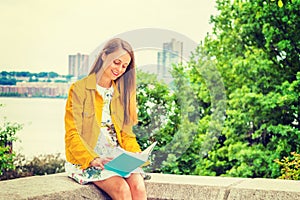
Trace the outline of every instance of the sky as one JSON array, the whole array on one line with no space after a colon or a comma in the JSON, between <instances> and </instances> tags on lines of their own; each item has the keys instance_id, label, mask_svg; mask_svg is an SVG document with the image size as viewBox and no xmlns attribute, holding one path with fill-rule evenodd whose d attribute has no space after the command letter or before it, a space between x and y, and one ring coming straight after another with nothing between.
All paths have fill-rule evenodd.
<instances>
[{"instance_id":1,"label":"sky","mask_svg":"<svg viewBox=\"0 0 300 200\"><path fill-rule=\"evenodd\" d=\"M4 0L0 0L0 71L21 71L40 72L53 71L63 75L68 74L68 55L73 55L79 53L88 55L95 51L99 45L111 37L135 30L147 28L163 29L177 32L198 43L204 38L207 32L211 32L212 26L209 24L210 16L216 14L215 2L211 0L112 0ZM141 40L147 40L150 38L138 38ZM143 56L147 55L147 51L145 51Z\"/></svg>"}]
</instances>

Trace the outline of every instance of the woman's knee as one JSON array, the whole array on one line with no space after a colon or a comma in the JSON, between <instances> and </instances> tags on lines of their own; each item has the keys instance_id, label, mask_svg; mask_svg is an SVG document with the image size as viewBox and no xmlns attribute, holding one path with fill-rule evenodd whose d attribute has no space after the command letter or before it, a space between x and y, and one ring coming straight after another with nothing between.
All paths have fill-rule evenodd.
<instances>
[{"instance_id":1,"label":"woman's knee","mask_svg":"<svg viewBox=\"0 0 300 200\"><path fill-rule=\"evenodd\" d=\"M111 179L97 182L94 182L94 184L107 193L112 199L116 199L121 200L123 199L128 200L132 199L131 196L131 191L129 186L126 181L123 180L125 179L112 178Z\"/></svg>"},{"instance_id":2,"label":"woman's knee","mask_svg":"<svg viewBox=\"0 0 300 200\"><path fill-rule=\"evenodd\" d=\"M144 183L138 182L140 183L135 183L131 185L130 189L133 191L137 192L141 193L140 192L144 193L146 191Z\"/></svg>"},{"instance_id":3,"label":"woman's knee","mask_svg":"<svg viewBox=\"0 0 300 200\"><path fill-rule=\"evenodd\" d=\"M144 197L139 199L143 199L146 195L146 190L145 185L143 180L136 179L133 181L128 182L129 184L130 189L133 197Z\"/></svg>"},{"instance_id":4,"label":"woman's knee","mask_svg":"<svg viewBox=\"0 0 300 200\"><path fill-rule=\"evenodd\" d=\"M129 195L131 198L131 191L129 185L125 182L121 184L118 184L115 189L115 192L118 197L127 197L128 200Z\"/></svg>"}]
</instances>

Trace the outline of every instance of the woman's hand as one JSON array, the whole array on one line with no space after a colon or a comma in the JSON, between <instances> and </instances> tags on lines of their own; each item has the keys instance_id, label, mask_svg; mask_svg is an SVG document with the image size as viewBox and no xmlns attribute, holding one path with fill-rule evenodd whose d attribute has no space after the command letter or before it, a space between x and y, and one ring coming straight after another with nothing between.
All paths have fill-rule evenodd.
<instances>
[{"instance_id":1,"label":"woman's hand","mask_svg":"<svg viewBox=\"0 0 300 200\"><path fill-rule=\"evenodd\" d=\"M95 158L92 162L91 160L90 166L93 167L98 167L102 169L103 171L104 167L104 163L105 164L112 160L113 158L106 157L102 158L96 157L98 158Z\"/></svg>"}]
</instances>

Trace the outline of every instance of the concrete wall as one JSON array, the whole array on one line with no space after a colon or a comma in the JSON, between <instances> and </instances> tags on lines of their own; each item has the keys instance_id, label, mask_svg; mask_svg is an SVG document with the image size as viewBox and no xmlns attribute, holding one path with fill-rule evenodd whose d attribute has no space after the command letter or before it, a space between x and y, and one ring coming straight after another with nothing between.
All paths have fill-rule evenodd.
<instances>
[{"instance_id":1,"label":"concrete wall","mask_svg":"<svg viewBox=\"0 0 300 200\"><path fill-rule=\"evenodd\" d=\"M245 200L249 199L254 200L295 200L300 199L300 181L295 181L271 179L260 179L232 178L218 177L196 176L166 175L168 174L151 174L152 178L146 182L147 192L149 200L175 200L180 199L195 200L229 200L238 199ZM28 199L37 200L41 199L46 200L73 199L109 199L106 195L99 191L94 185L90 184L82 186L67 177L64 173L58 174L44 176L37 176L4 181L0 181L0 200L17 200Z\"/></svg>"}]
</instances>

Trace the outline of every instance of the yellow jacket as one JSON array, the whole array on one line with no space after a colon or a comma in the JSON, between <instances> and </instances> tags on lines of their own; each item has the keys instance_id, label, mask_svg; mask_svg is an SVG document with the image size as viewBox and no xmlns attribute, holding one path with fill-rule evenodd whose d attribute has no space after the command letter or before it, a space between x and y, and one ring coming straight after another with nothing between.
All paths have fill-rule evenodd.
<instances>
[{"instance_id":1,"label":"yellow jacket","mask_svg":"<svg viewBox=\"0 0 300 200\"><path fill-rule=\"evenodd\" d=\"M65 145L66 159L71 163L81 165L82 170L90 166L90 162L95 158L100 156L94 152L94 148L97 142L100 131L101 119L102 119L103 99L96 90L96 74L92 74L76 82L71 85L66 105L65 120ZM114 83L113 82L114 90L114 94L111 103L111 116L117 135L118 141L121 147L128 151L135 152L140 152L141 150L132 131L132 126L127 125L123 125L124 117L124 109L119 97L120 96Z\"/></svg>"}]
</instances>

